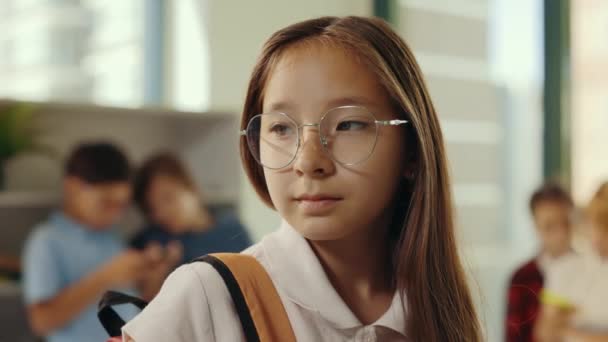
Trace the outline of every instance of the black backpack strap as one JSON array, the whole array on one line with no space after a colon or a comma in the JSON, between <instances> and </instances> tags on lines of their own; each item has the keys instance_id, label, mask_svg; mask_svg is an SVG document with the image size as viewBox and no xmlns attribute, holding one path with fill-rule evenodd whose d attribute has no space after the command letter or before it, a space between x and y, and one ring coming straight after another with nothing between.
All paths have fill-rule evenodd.
<instances>
[{"instance_id":1,"label":"black backpack strap","mask_svg":"<svg viewBox=\"0 0 608 342\"><path fill-rule=\"evenodd\" d=\"M231 271L221 260L211 255L205 255L205 256L195 259L194 262L205 262L209 264L217 271L224 281L233 301L247 342L259 342L260 340L258 333L244 296L238 283Z\"/></svg>"},{"instance_id":2,"label":"black backpack strap","mask_svg":"<svg viewBox=\"0 0 608 342\"><path fill-rule=\"evenodd\" d=\"M206 255L191 262L205 262L211 265L223 279L232 298L247 342L259 342L260 338L252 317L241 289L236 279L228 267L219 259L211 255ZM121 329L125 325L125 321L119 316L113 308L113 306L124 304L132 304L143 310L147 306L148 302L136 297L113 291L109 291L104 294L98 306L98 318L105 329L111 337L121 336Z\"/></svg>"},{"instance_id":3,"label":"black backpack strap","mask_svg":"<svg viewBox=\"0 0 608 342\"><path fill-rule=\"evenodd\" d=\"M121 328L124 326L125 322L116 312L113 308L113 306L124 304L130 304L134 305L140 309L144 309L148 303L142 299L122 293L113 291L107 291L98 304L98 319L111 337L121 336Z\"/></svg>"}]
</instances>

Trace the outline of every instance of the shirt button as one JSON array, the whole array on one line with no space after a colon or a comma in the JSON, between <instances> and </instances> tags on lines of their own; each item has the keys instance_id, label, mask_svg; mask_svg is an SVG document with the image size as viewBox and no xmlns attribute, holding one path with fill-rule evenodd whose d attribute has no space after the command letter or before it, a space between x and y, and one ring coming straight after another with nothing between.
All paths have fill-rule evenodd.
<instances>
[{"instance_id":1,"label":"shirt button","mask_svg":"<svg viewBox=\"0 0 608 342\"><path fill-rule=\"evenodd\" d=\"M375 330L373 326L371 326L367 328L366 335L366 342L372 342L376 341L376 337Z\"/></svg>"}]
</instances>

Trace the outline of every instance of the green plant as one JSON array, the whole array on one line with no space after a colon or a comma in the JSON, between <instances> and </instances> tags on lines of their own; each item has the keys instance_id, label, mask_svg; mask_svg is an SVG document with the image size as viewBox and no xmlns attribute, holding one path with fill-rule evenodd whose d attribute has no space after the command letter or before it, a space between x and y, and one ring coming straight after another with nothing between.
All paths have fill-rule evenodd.
<instances>
[{"instance_id":1,"label":"green plant","mask_svg":"<svg viewBox=\"0 0 608 342\"><path fill-rule=\"evenodd\" d=\"M25 103L16 103L0 107L0 190L4 190L5 185L4 172L4 168L6 161L24 152L31 152L42 153L54 157L56 156L55 152L49 147L40 143L37 138L40 133L34 126L33 120L36 109L34 105Z\"/></svg>"},{"instance_id":2,"label":"green plant","mask_svg":"<svg viewBox=\"0 0 608 342\"><path fill-rule=\"evenodd\" d=\"M32 124L32 120L35 109L33 105L27 104L13 104L0 111L0 163L5 161L23 152L36 149L37 144L36 137L36 132Z\"/></svg>"}]
</instances>

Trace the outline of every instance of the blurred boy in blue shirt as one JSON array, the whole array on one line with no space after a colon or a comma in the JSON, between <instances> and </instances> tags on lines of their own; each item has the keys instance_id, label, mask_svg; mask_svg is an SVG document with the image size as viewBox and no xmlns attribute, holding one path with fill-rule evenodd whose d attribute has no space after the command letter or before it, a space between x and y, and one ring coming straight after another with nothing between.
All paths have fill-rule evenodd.
<instances>
[{"instance_id":1,"label":"blurred boy in blue shirt","mask_svg":"<svg viewBox=\"0 0 608 342\"><path fill-rule=\"evenodd\" d=\"M169 260L163 256L163 250L149 249L144 251L126 250L113 228L114 224L120 219L130 202L130 168L126 156L115 146L105 143L82 144L74 150L66 163L63 184L63 206L47 220L36 227L29 237L24 250L24 294L31 326L37 335L45 337L50 342L85 341L103 341L108 338L96 315L96 304L103 292L115 288L133 288L137 283L150 277L150 273L163 272Z\"/></svg>"}]
</instances>

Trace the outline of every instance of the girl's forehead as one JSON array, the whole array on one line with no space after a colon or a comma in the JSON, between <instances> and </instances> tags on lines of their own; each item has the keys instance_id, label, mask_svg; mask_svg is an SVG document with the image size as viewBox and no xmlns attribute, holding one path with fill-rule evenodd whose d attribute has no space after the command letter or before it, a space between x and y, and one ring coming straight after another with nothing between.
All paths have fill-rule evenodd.
<instances>
[{"instance_id":1,"label":"girl's forehead","mask_svg":"<svg viewBox=\"0 0 608 342\"><path fill-rule=\"evenodd\" d=\"M335 77L341 71L346 71L369 72L367 67L361 62L357 54L346 48L338 45L321 41L319 42L307 42L299 43L286 49L279 54L275 60L269 71L269 81L273 79L277 74L290 73L288 74L307 73L311 69L334 70L335 72L327 75Z\"/></svg>"},{"instance_id":2,"label":"girl's forehead","mask_svg":"<svg viewBox=\"0 0 608 342\"><path fill-rule=\"evenodd\" d=\"M342 48L324 44L323 45L295 47L283 53L269 71L268 77L263 96L263 108L265 112L272 111L285 111L310 110L314 108L318 110L331 108L343 105L382 106L388 103L388 96L375 75L363 64Z\"/></svg>"}]
</instances>

